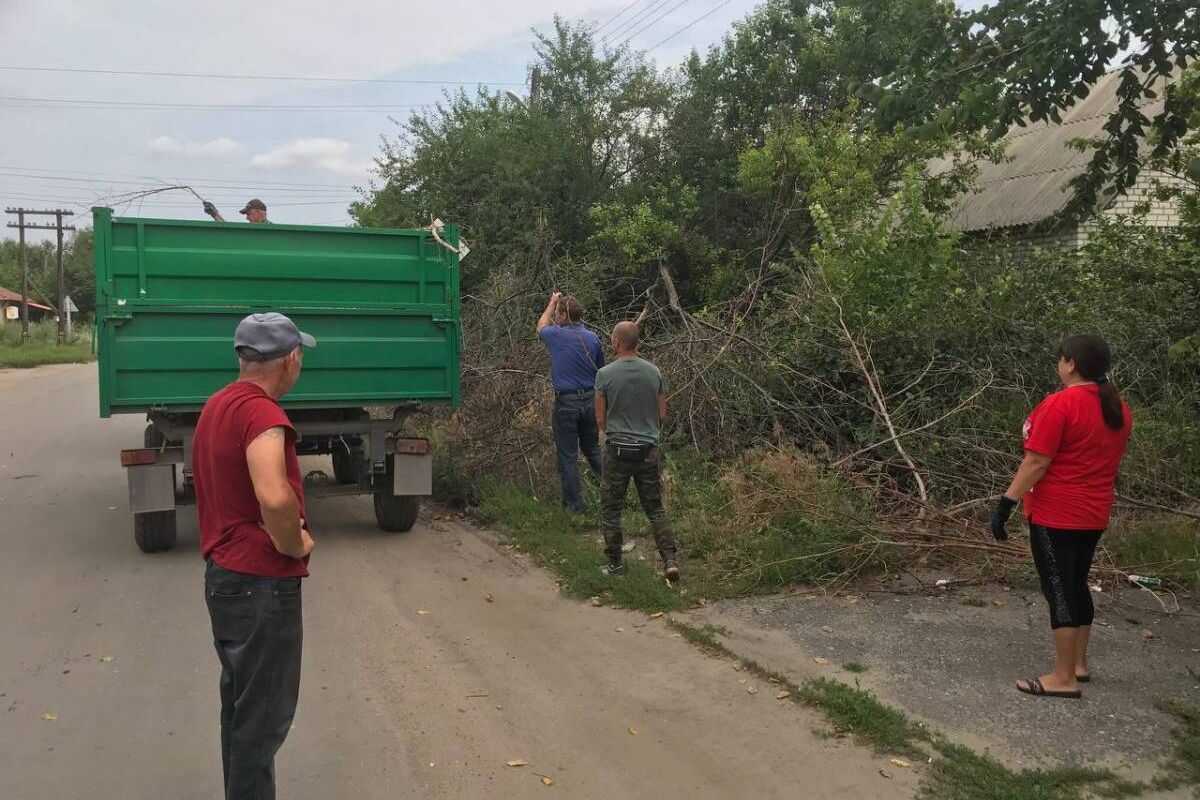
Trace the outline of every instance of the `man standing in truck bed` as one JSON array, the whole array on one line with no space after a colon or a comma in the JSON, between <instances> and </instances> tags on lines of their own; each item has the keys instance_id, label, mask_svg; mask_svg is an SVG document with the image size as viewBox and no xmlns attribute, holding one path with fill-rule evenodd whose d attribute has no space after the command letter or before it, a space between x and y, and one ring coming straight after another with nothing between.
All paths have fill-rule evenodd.
<instances>
[{"instance_id":1,"label":"man standing in truck bed","mask_svg":"<svg viewBox=\"0 0 1200 800\"><path fill-rule=\"evenodd\" d=\"M266 205L262 200L255 198L247 202L245 207L238 212L246 217L248 222L269 224ZM212 202L205 200L202 207L205 213L209 215L215 222L225 222L223 216Z\"/></svg>"},{"instance_id":2,"label":"man standing in truck bed","mask_svg":"<svg viewBox=\"0 0 1200 800\"><path fill-rule=\"evenodd\" d=\"M574 297L563 298L562 293L554 292L536 325L536 332L549 351L551 362L551 375L555 398L552 422L562 489L562 503L565 508L578 513L583 511L578 460L580 449L597 477L602 474L602 460L593 402L596 371L604 366L603 350L598 336L582 325L582 308Z\"/></svg>"},{"instance_id":3,"label":"man standing in truck bed","mask_svg":"<svg viewBox=\"0 0 1200 800\"><path fill-rule=\"evenodd\" d=\"M281 313L267 313L248 316L236 328L234 343L240 365L239 379L210 397L200 416L193 439L193 464L202 554L206 561L205 592L215 646L221 665L221 747L226 800L273 800L275 796L274 758L290 730L298 699L302 642L301 578L308 576L307 563L314 544L304 518L303 484L295 448L296 432L278 401L293 388L300 374L304 347L314 347L317 342Z\"/></svg>"}]
</instances>

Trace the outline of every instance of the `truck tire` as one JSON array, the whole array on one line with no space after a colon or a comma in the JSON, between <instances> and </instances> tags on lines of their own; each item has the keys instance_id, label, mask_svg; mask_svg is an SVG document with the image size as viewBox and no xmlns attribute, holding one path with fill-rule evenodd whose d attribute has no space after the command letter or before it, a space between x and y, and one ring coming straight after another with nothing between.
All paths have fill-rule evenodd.
<instances>
[{"instance_id":1,"label":"truck tire","mask_svg":"<svg viewBox=\"0 0 1200 800\"><path fill-rule=\"evenodd\" d=\"M152 553L166 551L172 549L176 542L177 533L176 524L176 512L172 510L140 513L134 514L134 534L137 545L144 553Z\"/></svg>"},{"instance_id":2,"label":"truck tire","mask_svg":"<svg viewBox=\"0 0 1200 800\"><path fill-rule=\"evenodd\" d=\"M417 496L398 496L381 492L374 494L374 506L377 523L382 530L390 532L407 532L414 526L419 512L421 498Z\"/></svg>"},{"instance_id":3,"label":"truck tire","mask_svg":"<svg viewBox=\"0 0 1200 800\"><path fill-rule=\"evenodd\" d=\"M337 483L345 485L358 483L360 470L364 460L364 452L360 446L346 445L340 441L335 441L333 446L332 459L334 475Z\"/></svg>"}]
</instances>

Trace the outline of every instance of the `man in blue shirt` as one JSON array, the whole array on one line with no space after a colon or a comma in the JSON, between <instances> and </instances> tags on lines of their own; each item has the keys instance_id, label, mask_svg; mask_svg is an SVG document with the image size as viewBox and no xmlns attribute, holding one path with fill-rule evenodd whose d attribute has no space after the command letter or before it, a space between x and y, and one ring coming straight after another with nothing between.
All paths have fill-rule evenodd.
<instances>
[{"instance_id":1,"label":"man in blue shirt","mask_svg":"<svg viewBox=\"0 0 1200 800\"><path fill-rule=\"evenodd\" d=\"M595 475L600 478L602 471L602 457L594 408L594 390L596 373L605 364L602 346L598 336L581 324L582 310L577 299L554 292L536 325L537 334L549 351L551 362L551 375L555 398L552 422L562 489L562 506L576 512L583 512L578 457L581 449Z\"/></svg>"}]
</instances>

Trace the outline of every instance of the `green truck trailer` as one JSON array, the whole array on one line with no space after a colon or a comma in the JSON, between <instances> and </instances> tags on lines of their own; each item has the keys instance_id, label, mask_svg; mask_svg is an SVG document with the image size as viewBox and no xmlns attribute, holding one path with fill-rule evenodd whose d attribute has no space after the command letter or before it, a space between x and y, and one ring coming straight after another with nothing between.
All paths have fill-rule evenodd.
<instances>
[{"instance_id":1,"label":"green truck trailer","mask_svg":"<svg viewBox=\"0 0 1200 800\"><path fill-rule=\"evenodd\" d=\"M240 318L261 310L283 312L318 340L318 347L305 355L304 370L294 390L282 401L299 434L297 448L301 456L331 455L332 478L306 487L306 495L372 494L378 525L388 531L407 531L415 523L421 496L431 494L432 466L428 440L404 436L404 420L423 404L457 406L460 387L459 239L454 225L435 230L397 230L113 217L111 208L93 208L100 415L137 414L148 417L143 446L121 451L127 473L135 542L146 553L171 548L176 540L176 506L194 502L191 465L192 433L205 400L238 375L231 337Z\"/></svg>"}]
</instances>

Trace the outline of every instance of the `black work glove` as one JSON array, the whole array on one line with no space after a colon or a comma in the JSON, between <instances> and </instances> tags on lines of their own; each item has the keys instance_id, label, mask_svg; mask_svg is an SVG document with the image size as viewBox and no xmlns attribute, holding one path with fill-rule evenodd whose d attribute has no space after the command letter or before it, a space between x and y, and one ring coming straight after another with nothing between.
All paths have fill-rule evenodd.
<instances>
[{"instance_id":1,"label":"black work glove","mask_svg":"<svg viewBox=\"0 0 1200 800\"><path fill-rule=\"evenodd\" d=\"M992 515L990 523L990 530L994 538L998 541L1007 541L1008 535L1005 526L1018 502L1002 494Z\"/></svg>"},{"instance_id":2,"label":"black work glove","mask_svg":"<svg viewBox=\"0 0 1200 800\"><path fill-rule=\"evenodd\" d=\"M219 214L218 210L214 204L210 201L205 200L207 201L203 201L203 208L204 212L210 216L218 215Z\"/></svg>"}]
</instances>

